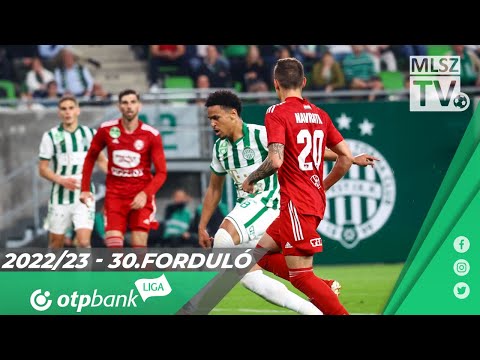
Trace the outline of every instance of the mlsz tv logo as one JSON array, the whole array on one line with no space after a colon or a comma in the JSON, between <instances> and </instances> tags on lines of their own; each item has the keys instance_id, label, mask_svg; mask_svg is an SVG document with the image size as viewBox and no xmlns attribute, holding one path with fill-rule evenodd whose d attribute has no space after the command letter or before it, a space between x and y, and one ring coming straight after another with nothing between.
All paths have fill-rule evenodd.
<instances>
[{"instance_id":1,"label":"mlsz tv logo","mask_svg":"<svg viewBox=\"0 0 480 360\"><path fill-rule=\"evenodd\" d=\"M460 91L461 82L460 78L461 72L460 56L410 56L410 111L418 112L423 111L433 112L442 111L458 112L466 110L470 104L470 100L467 94Z\"/></svg>"}]
</instances>

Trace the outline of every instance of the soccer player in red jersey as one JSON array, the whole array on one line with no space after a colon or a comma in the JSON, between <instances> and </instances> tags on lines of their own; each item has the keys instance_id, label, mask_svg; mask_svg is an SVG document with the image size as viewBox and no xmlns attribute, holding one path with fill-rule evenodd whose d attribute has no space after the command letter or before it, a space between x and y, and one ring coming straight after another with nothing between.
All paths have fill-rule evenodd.
<instances>
[{"instance_id":1,"label":"soccer player in red jersey","mask_svg":"<svg viewBox=\"0 0 480 360\"><path fill-rule=\"evenodd\" d=\"M326 315L348 315L347 311L327 284L313 273L313 255L323 250L322 240L317 229L324 214L326 203L325 192L347 173L354 160L348 145L327 113L302 97L302 89L307 85L302 63L294 58L278 59L274 69L274 87L281 102L268 108L265 117L268 142L268 155L260 167L249 175L242 184L243 191L253 193L256 182L278 171L280 187L280 214L267 229L257 246L270 251L257 262L261 267L274 273L279 272L282 264L274 254L282 251L288 269L289 279L293 286L301 291ZM323 179L323 171L325 146L337 154L337 159L330 173Z\"/></svg>"},{"instance_id":2,"label":"soccer player in red jersey","mask_svg":"<svg viewBox=\"0 0 480 360\"><path fill-rule=\"evenodd\" d=\"M139 94L135 90L127 89L119 93L119 107L122 117L102 123L93 139L84 163L80 198L82 202L88 203L92 197L90 190L90 180L95 159L106 146L108 155L108 172L106 178L105 215L105 245L110 248L120 248L124 246L124 235L128 227L131 231L131 246L135 248L145 248L147 244L149 229L158 226L154 219L156 207L155 202L155 194L165 182L167 175L166 162L162 139L159 131L149 125L142 122L138 117L141 106ZM155 175L151 172L152 162L155 168Z\"/></svg>"}]
</instances>

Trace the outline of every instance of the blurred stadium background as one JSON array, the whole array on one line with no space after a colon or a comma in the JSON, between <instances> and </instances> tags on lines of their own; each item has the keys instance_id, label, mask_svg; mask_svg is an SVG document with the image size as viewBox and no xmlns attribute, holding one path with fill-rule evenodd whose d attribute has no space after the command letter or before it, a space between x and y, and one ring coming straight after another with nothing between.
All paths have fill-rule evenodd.
<instances>
[{"instance_id":1,"label":"blurred stadium background","mask_svg":"<svg viewBox=\"0 0 480 360\"><path fill-rule=\"evenodd\" d=\"M202 102L210 92L219 88L233 88L244 102L243 121L262 124L266 108L278 101L271 85L271 67L278 57L295 55L304 61L308 83L304 95L327 111L352 148L354 155L365 152L381 159L374 168L352 168L346 177L329 192L327 212L319 230L324 240L325 252L316 257L316 265L325 267L327 274L344 276L348 287L365 290L360 279L376 266L386 265L376 273L388 272L387 280L379 280L381 299L372 307L359 305L353 313L379 313L401 269L477 104L480 91L479 46L473 45L373 45L361 46L362 60L355 64L351 45L128 45L61 45L74 54L76 64L89 71L92 80L88 91L79 96L81 107L80 122L95 127L102 122L118 116L116 95L125 88L134 88L142 94L144 106L140 118L160 130L165 146L169 173L167 182L157 195L157 219L161 222L175 188L186 189L192 199L189 205L193 213L200 203L207 185L214 135L210 129ZM37 157L41 134L59 123L55 105L59 94L58 89L49 95L45 88L34 89L28 75L37 57L62 87L65 80L57 74L63 63L62 51L50 58L39 48L55 45L0 45L0 183L0 248L46 247L47 240L44 226L50 183L37 175ZM472 100L469 108L462 112L409 112L408 55L421 55L443 55L464 51L477 77L470 83L462 83L462 89ZM360 76L368 70L370 88L349 88L349 77L358 71ZM232 183L228 180L223 200L225 207L232 209L235 199ZM175 61L162 61L160 47L169 47L170 51L180 54ZM103 196L103 175L95 173L99 199ZM232 307L227 297L212 313L221 313ZM340 86L332 91L324 81L338 77L340 72ZM331 53L336 65L330 65L324 54ZM353 296L347 302L361 304L362 299ZM230 295L242 297L242 288ZM158 246L162 239L156 239L151 246ZM318 74L329 74L322 81ZM360 266L353 272L351 266Z\"/></svg>"}]
</instances>

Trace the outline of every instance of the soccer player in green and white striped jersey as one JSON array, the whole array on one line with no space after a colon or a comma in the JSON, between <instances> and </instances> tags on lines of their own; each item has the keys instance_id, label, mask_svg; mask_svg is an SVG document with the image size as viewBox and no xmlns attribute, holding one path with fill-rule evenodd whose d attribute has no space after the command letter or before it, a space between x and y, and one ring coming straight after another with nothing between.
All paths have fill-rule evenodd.
<instances>
[{"instance_id":1,"label":"soccer player in green and white striped jersey","mask_svg":"<svg viewBox=\"0 0 480 360\"><path fill-rule=\"evenodd\" d=\"M81 179L84 160L96 129L79 124L78 118L80 111L78 102L74 96L63 96L58 103L58 115L61 120L61 124L44 132L39 148L39 160L38 169L40 176L52 182L52 187L48 207L47 223L49 231L49 248L55 249L64 247L64 239L66 231L73 226L76 234L77 247L90 247L90 240L94 222L95 206L93 202L89 207L79 201ZM107 173L107 158L102 152L97 159L97 164L103 172Z\"/></svg>"},{"instance_id":2,"label":"soccer player in green and white striped jersey","mask_svg":"<svg viewBox=\"0 0 480 360\"><path fill-rule=\"evenodd\" d=\"M276 173L256 183L253 195L242 191L242 184L249 174L258 168L268 155L268 146L266 128L260 125L248 124L241 119L242 104L237 95L228 90L221 90L210 94L205 104L210 124L219 138L215 143L212 156L210 182L203 201L201 217L198 228L199 245L203 248L230 248L236 246L254 248L267 228L279 214L280 198L280 189ZM322 315L321 311L308 301L289 291L284 284L264 274L257 263L240 281L248 289L275 304L303 314ZM212 240L206 229L208 223L221 199L225 180L227 174L231 176L237 189L237 199L235 207L225 218ZM362 166L373 165L375 158L366 154L355 156L355 164ZM325 150L325 160L334 161L337 155L333 151ZM334 280L323 280L327 282L333 288Z\"/></svg>"}]
</instances>

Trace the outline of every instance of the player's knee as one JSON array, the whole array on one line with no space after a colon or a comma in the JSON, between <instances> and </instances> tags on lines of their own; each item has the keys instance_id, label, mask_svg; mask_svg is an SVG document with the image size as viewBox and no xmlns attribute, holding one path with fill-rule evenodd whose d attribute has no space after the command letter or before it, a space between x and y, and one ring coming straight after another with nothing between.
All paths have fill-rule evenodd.
<instances>
[{"instance_id":1,"label":"player's knee","mask_svg":"<svg viewBox=\"0 0 480 360\"><path fill-rule=\"evenodd\" d=\"M77 247L82 248L91 248L90 239L86 238L79 238L81 237L77 238Z\"/></svg>"},{"instance_id":2,"label":"player's knee","mask_svg":"<svg viewBox=\"0 0 480 360\"><path fill-rule=\"evenodd\" d=\"M282 290L288 288L284 284L278 281L271 281L270 278L266 276L260 268L259 270L251 271L244 275L240 282L244 286L248 289L252 291L257 293L261 290L272 289L272 284L275 284L274 290ZM268 287L263 285L267 280L270 286Z\"/></svg>"},{"instance_id":3,"label":"player's knee","mask_svg":"<svg viewBox=\"0 0 480 360\"><path fill-rule=\"evenodd\" d=\"M216 233L214 237L213 246L213 248L231 248L235 246L235 244L233 240L231 235L224 229L220 228Z\"/></svg>"}]
</instances>

